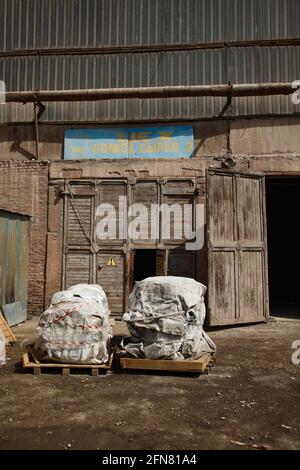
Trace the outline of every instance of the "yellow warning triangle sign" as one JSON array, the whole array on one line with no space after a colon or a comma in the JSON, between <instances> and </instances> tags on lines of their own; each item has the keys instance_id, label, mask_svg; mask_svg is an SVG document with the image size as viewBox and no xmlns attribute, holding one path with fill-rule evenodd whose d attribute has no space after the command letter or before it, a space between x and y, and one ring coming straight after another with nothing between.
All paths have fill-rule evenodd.
<instances>
[{"instance_id":1,"label":"yellow warning triangle sign","mask_svg":"<svg viewBox=\"0 0 300 470\"><path fill-rule=\"evenodd\" d=\"M117 266L117 264L116 260L112 257L111 257L107 260L106 265L109 266Z\"/></svg>"}]
</instances>

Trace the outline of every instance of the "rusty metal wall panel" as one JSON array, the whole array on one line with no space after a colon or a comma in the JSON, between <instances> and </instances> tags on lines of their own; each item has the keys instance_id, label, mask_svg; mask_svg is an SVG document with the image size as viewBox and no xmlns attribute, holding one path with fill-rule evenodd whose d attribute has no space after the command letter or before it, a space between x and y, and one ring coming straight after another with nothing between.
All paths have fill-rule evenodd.
<instances>
[{"instance_id":1,"label":"rusty metal wall panel","mask_svg":"<svg viewBox=\"0 0 300 470\"><path fill-rule=\"evenodd\" d=\"M295 81L300 74L300 46L287 46L285 47L261 47L231 48L228 52L228 80L232 83L288 82ZM282 96L277 96L246 97L233 99L231 109L233 115L266 114L278 114L293 113L297 112L297 107L293 104L290 96Z\"/></svg>"},{"instance_id":2,"label":"rusty metal wall panel","mask_svg":"<svg viewBox=\"0 0 300 470\"><path fill-rule=\"evenodd\" d=\"M124 312L124 302L125 262L125 254L121 252L109 251L104 253L100 251L97 256L97 282L104 290L107 296L109 307L113 316L121 316Z\"/></svg>"},{"instance_id":3,"label":"rusty metal wall panel","mask_svg":"<svg viewBox=\"0 0 300 470\"><path fill-rule=\"evenodd\" d=\"M267 252L264 192L264 176L256 174L226 172L219 170L208 170L207 187L208 236L209 318L210 325L221 325L247 323L266 320L268 316L267 283ZM228 224L231 228L227 229Z\"/></svg>"},{"instance_id":4,"label":"rusty metal wall panel","mask_svg":"<svg viewBox=\"0 0 300 470\"><path fill-rule=\"evenodd\" d=\"M103 55L39 56L27 58L20 57L0 58L0 75L6 83L7 91L15 91L39 89L72 89L177 85L191 85L227 83L227 73L225 53L222 49L174 52L168 52L163 54L149 53L135 54ZM47 103L41 121L80 121L143 120L147 119L183 117L188 118L209 115L219 115L226 102L226 98L200 98L149 99L145 100L114 100L90 103L79 102L69 103ZM26 105L9 103L0 108L0 119L7 122L14 121L33 120L33 105Z\"/></svg>"},{"instance_id":5,"label":"rusty metal wall panel","mask_svg":"<svg viewBox=\"0 0 300 470\"><path fill-rule=\"evenodd\" d=\"M0 210L0 303L9 324L14 325L26 320L27 316L27 300L28 278L28 263L29 241L29 220L27 217L3 211Z\"/></svg>"},{"instance_id":6,"label":"rusty metal wall panel","mask_svg":"<svg viewBox=\"0 0 300 470\"><path fill-rule=\"evenodd\" d=\"M0 51L30 50L48 48L85 48L90 47L184 44L274 39L300 38L300 1L294 0L195 0L88 0L1 0L0 5ZM98 55L82 56L70 55L44 56L40 53L36 55L17 57L0 58L0 78L5 80L8 90L56 89L208 84L221 83L250 83L297 80L300 75L299 46L273 47L249 47L229 48L224 45L222 49L132 54ZM224 98L178 98L161 100L119 100L99 103L48 103L43 117L43 121L108 121L214 117L220 115L226 102ZM296 111L289 97L285 96L234 99L230 111L232 115L292 113ZM33 105L8 104L0 107L0 122L33 121Z\"/></svg>"},{"instance_id":7,"label":"rusty metal wall panel","mask_svg":"<svg viewBox=\"0 0 300 470\"><path fill-rule=\"evenodd\" d=\"M147 0L1 0L0 5L0 50L7 51L21 49L89 47L162 44L173 44L270 38L295 37L300 35L300 27L298 19L300 15L299 0Z\"/></svg>"},{"instance_id":8,"label":"rusty metal wall panel","mask_svg":"<svg viewBox=\"0 0 300 470\"><path fill-rule=\"evenodd\" d=\"M192 85L228 83L290 82L300 77L300 46L270 47L253 47L172 52L110 55L94 55L48 56L0 58L0 77L5 80L8 91L43 89L60 89L155 86L172 85ZM225 98L200 97L196 98L180 98L133 100L113 100L102 102L47 103L41 121L93 121L107 121L163 119L212 117L221 115L226 102ZM297 112L296 106L292 104L290 96L233 98L229 115L241 115ZM26 105L9 103L0 107L0 118L1 122L33 121L33 104Z\"/></svg>"},{"instance_id":9,"label":"rusty metal wall panel","mask_svg":"<svg viewBox=\"0 0 300 470\"><path fill-rule=\"evenodd\" d=\"M263 38L269 38L271 39L285 37L299 37L300 32L298 19L300 15L300 3L296 0L265 0L260 2L260 10L258 10L258 17L261 24L261 33ZM247 0L243 0L245 1L247 4Z\"/></svg>"}]
</instances>

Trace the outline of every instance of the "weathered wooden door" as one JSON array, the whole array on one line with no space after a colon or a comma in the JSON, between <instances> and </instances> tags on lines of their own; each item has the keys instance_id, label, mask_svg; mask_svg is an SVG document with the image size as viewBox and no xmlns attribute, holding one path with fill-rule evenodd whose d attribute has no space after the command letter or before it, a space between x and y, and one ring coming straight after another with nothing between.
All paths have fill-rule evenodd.
<instances>
[{"instance_id":1,"label":"weathered wooden door","mask_svg":"<svg viewBox=\"0 0 300 470\"><path fill-rule=\"evenodd\" d=\"M28 265L29 243L29 217L0 210L0 304L9 325L12 326L27 320L27 302L28 280Z\"/></svg>"},{"instance_id":2,"label":"weathered wooden door","mask_svg":"<svg viewBox=\"0 0 300 470\"><path fill-rule=\"evenodd\" d=\"M63 289L79 283L96 283L101 285L106 293L112 315L120 315L124 312L125 292L124 285L125 281L126 259L124 248L124 241L118 232L122 230L119 218L119 197L124 197L126 188L124 181L96 180L98 181L71 182L66 185L64 211L64 249L62 281ZM102 239L98 237L97 224L98 219L97 210L102 203L103 208L110 206L116 212L109 213L107 218L108 224L114 224L115 229L110 237Z\"/></svg>"},{"instance_id":3,"label":"weathered wooden door","mask_svg":"<svg viewBox=\"0 0 300 470\"><path fill-rule=\"evenodd\" d=\"M99 251L97 258L97 272L96 283L100 285L106 293L112 316L117 316L124 313L124 299L125 291L124 287L125 277L126 258L124 252L113 250L107 251Z\"/></svg>"},{"instance_id":4,"label":"weathered wooden door","mask_svg":"<svg viewBox=\"0 0 300 470\"><path fill-rule=\"evenodd\" d=\"M208 319L210 325L226 325L265 321L268 316L267 244L266 239L265 186L263 174L226 171L210 169L207 173L207 229L208 251Z\"/></svg>"},{"instance_id":5,"label":"weathered wooden door","mask_svg":"<svg viewBox=\"0 0 300 470\"><path fill-rule=\"evenodd\" d=\"M195 224L194 213L197 190L195 178L181 179L143 179L129 178L125 180L116 178L111 180L105 179L86 181L81 180L65 182L64 199L64 229L62 283L63 289L78 283L99 283L105 289L111 310L114 315L121 315L126 307L127 298L133 287L134 281L134 249L147 249L156 250L156 275L168 275L195 277L195 252L185 251L185 243L189 238ZM140 217L140 231L147 236L131 240L127 237L126 227L132 221L127 209L134 204L143 204ZM115 212L109 212L105 219L109 227L116 225L116 233L108 238L99 236L98 225L101 218L97 210L103 204L106 209L115 208ZM153 211L153 206L163 204L178 208L183 218L176 226L177 219L171 209L165 224L159 211ZM169 235L164 233L163 226L170 226ZM184 234L182 238L178 237L175 227ZM191 209L186 214L187 204ZM122 218L122 208L126 210ZM129 199L124 201L126 195Z\"/></svg>"}]
</instances>

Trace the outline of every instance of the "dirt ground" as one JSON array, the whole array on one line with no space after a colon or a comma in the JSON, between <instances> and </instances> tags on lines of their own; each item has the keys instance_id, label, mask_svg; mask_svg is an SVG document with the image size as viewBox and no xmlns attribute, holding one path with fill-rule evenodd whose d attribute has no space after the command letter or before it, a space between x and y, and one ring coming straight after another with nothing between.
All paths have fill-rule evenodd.
<instances>
[{"instance_id":1,"label":"dirt ground","mask_svg":"<svg viewBox=\"0 0 300 470\"><path fill-rule=\"evenodd\" d=\"M208 332L218 346L217 363L210 373L202 376L146 374L136 372L94 377L87 375L63 376L51 373L35 376L20 369L20 342L25 337L34 329L35 319L13 329L20 341L7 349L8 360L6 366L0 368L0 449L146 449L150 450L187 449L300 449L300 367L291 363L291 343L300 338L300 321L284 319L263 324L218 330ZM116 334L122 333L122 325L116 324Z\"/></svg>"}]
</instances>

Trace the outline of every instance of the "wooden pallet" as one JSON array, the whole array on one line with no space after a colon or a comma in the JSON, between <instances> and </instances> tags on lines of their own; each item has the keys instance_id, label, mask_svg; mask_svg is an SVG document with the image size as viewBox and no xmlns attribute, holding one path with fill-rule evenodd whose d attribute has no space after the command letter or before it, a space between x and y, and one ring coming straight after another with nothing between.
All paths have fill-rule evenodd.
<instances>
[{"instance_id":1,"label":"wooden pallet","mask_svg":"<svg viewBox=\"0 0 300 470\"><path fill-rule=\"evenodd\" d=\"M162 360L140 359L129 357L122 357L120 360L120 365L122 369L129 369L150 370L155 371L178 372L191 373L200 374L204 372L208 373L211 368L215 362L215 357L209 353L205 353L202 357L196 360Z\"/></svg>"},{"instance_id":2,"label":"wooden pallet","mask_svg":"<svg viewBox=\"0 0 300 470\"><path fill-rule=\"evenodd\" d=\"M3 334L5 339L6 345L14 343L17 341L16 338L10 328L3 315L1 311L2 309L0 311L0 330L1 330Z\"/></svg>"},{"instance_id":3,"label":"wooden pallet","mask_svg":"<svg viewBox=\"0 0 300 470\"><path fill-rule=\"evenodd\" d=\"M72 369L83 370L89 370L92 376L98 376L100 372L106 373L111 370L113 359L114 352L110 355L109 361L105 364L79 364L71 363L49 362L40 362L37 358L34 352L31 348L28 348L28 351L23 354L22 359L22 364L24 368L31 368L34 375L38 375L51 369L60 369L63 376L64 375L70 375Z\"/></svg>"}]
</instances>

